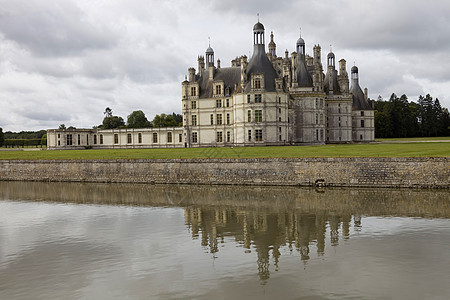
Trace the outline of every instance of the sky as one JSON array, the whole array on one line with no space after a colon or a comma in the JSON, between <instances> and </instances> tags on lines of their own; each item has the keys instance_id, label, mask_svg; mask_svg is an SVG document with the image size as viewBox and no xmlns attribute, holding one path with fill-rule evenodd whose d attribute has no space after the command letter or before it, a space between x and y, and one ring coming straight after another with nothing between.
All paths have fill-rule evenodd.
<instances>
[{"instance_id":1,"label":"sky","mask_svg":"<svg viewBox=\"0 0 450 300\"><path fill-rule=\"evenodd\" d=\"M322 45L322 60L332 48L337 60L346 59L348 73L353 63L359 67L360 86L369 88L369 98L376 99L380 96L387 100L392 93L407 95L410 101L417 101L419 96L428 94L439 99L443 106L450 107L450 67L448 55L450 51L450 0L414 0L277 0L83 0L0 0L0 127L5 131L35 130L57 128L61 124L89 129L102 123L105 107L111 107L113 114L125 118L135 110L142 110L150 121L157 113L181 113L181 84L191 67L197 68L197 57L204 54L208 46L208 38L222 67L228 67L235 57L243 55L251 56L253 42L252 29L259 16L266 29L266 45L270 40L270 31L274 33L278 56L283 56L285 51L293 52L300 32L306 43L306 52L311 55L314 44Z\"/></svg>"}]
</instances>

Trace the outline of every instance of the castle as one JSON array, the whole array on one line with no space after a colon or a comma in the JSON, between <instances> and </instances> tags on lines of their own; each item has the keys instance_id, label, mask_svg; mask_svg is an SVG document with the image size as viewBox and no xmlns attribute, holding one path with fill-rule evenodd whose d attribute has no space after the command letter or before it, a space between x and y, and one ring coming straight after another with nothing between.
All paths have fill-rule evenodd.
<instances>
[{"instance_id":1,"label":"castle","mask_svg":"<svg viewBox=\"0 0 450 300\"><path fill-rule=\"evenodd\" d=\"M197 147L218 146L303 145L334 143L369 142L374 140L374 118L373 101L369 100L367 88L363 92L359 84L359 75L357 66L351 67L351 86L346 67L346 61L341 59L337 71L334 53L328 52L326 74L321 63L321 48L318 44L313 47L313 57L305 53L305 42L301 37L297 40L295 51L290 54L286 51L282 57L277 56L273 33L271 33L267 54L265 47L265 30L263 24L258 21L253 28L253 55L249 60L245 55L231 61L231 67L221 67L220 60L215 64L213 49L209 46L204 56L198 56L198 69L188 68L188 76L182 83L182 105L183 127L170 128L120 129L104 130L100 129L48 130L47 135L49 149L80 147L90 146L95 148L130 147Z\"/></svg>"}]
</instances>

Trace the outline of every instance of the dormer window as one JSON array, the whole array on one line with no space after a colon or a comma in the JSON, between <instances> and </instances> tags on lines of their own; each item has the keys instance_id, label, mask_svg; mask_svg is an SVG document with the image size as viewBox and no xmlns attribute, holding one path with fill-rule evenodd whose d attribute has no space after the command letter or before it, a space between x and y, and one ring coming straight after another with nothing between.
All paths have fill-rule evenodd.
<instances>
[{"instance_id":1,"label":"dormer window","mask_svg":"<svg viewBox=\"0 0 450 300\"><path fill-rule=\"evenodd\" d=\"M254 84L254 88L256 89L260 89L261 87L261 83L260 79L255 79Z\"/></svg>"},{"instance_id":2,"label":"dormer window","mask_svg":"<svg viewBox=\"0 0 450 300\"><path fill-rule=\"evenodd\" d=\"M216 85L215 91L217 95L218 95L222 93L221 86L220 85Z\"/></svg>"},{"instance_id":3,"label":"dormer window","mask_svg":"<svg viewBox=\"0 0 450 300\"><path fill-rule=\"evenodd\" d=\"M191 87L191 96L196 96L196 87Z\"/></svg>"}]
</instances>

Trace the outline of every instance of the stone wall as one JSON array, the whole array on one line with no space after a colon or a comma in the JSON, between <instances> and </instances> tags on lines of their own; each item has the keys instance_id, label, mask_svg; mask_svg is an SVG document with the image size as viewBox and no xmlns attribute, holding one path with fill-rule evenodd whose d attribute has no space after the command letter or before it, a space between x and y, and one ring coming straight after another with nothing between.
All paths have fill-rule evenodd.
<instances>
[{"instance_id":1,"label":"stone wall","mask_svg":"<svg viewBox=\"0 0 450 300\"><path fill-rule=\"evenodd\" d=\"M205 159L141 160L43 160L36 161L20 160L0 160L0 180L37 181L48 181L61 182L65 181L84 182L114 182L147 183L197 184L258 185L325 186L358 187L411 187L434 188L449 188L450 170L447 157L441 158L311 158L289 159Z\"/></svg>"}]
</instances>

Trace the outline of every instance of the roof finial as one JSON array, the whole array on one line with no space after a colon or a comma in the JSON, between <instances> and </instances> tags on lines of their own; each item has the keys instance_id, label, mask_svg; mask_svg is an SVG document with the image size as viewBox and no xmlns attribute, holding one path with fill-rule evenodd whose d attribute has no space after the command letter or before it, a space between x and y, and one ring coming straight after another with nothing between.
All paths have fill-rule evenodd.
<instances>
[{"instance_id":1,"label":"roof finial","mask_svg":"<svg viewBox=\"0 0 450 300\"><path fill-rule=\"evenodd\" d=\"M259 21L259 13L257 13L258 23Z\"/></svg>"},{"instance_id":2,"label":"roof finial","mask_svg":"<svg viewBox=\"0 0 450 300\"><path fill-rule=\"evenodd\" d=\"M301 26L300 28L300 38L301 36Z\"/></svg>"},{"instance_id":3,"label":"roof finial","mask_svg":"<svg viewBox=\"0 0 450 300\"><path fill-rule=\"evenodd\" d=\"M210 46L210 37L208 37L208 38L209 48Z\"/></svg>"},{"instance_id":4,"label":"roof finial","mask_svg":"<svg viewBox=\"0 0 450 300\"><path fill-rule=\"evenodd\" d=\"M332 52L332 45L330 43L330 52Z\"/></svg>"}]
</instances>

